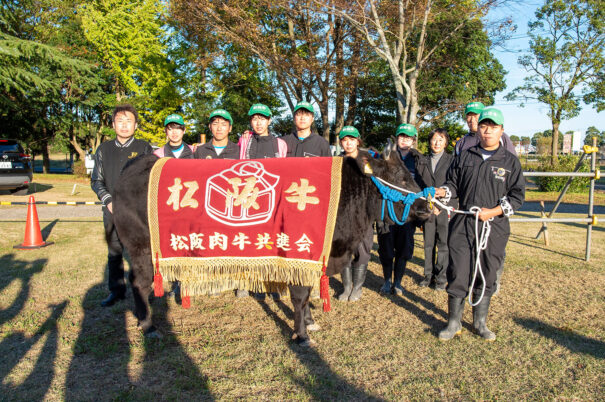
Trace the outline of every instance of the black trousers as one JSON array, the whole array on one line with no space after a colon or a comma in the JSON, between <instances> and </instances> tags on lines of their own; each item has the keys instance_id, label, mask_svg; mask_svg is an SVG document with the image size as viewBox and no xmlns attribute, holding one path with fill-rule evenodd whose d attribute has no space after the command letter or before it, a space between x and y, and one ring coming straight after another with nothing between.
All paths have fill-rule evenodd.
<instances>
[{"instance_id":1,"label":"black trousers","mask_svg":"<svg viewBox=\"0 0 605 402\"><path fill-rule=\"evenodd\" d=\"M414 243L413 237L416 229L415 225L411 223L406 223L403 225L386 225L382 230L378 231L378 252L382 267L385 280L391 280L394 265L395 267L395 274L394 283L400 283L404 273L406 262L411 259L413 255Z\"/></svg>"},{"instance_id":2,"label":"black trousers","mask_svg":"<svg viewBox=\"0 0 605 402\"><path fill-rule=\"evenodd\" d=\"M119 238L113 222L113 215L105 208L103 208L103 220L106 234L108 233L107 239L108 249L108 287L110 292L120 295L124 295L126 292L126 284L124 276L124 271L123 256L124 248Z\"/></svg>"},{"instance_id":3,"label":"black trousers","mask_svg":"<svg viewBox=\"0 0 605 402\"><path fill-rule=\"evenodd\" d=\"M449 265L447 269L447 276L448 282L447 293L453 297L462 298L466 297L469 293L474 272L476 256L474 222L476 218L456 215L451 222L448 242L449 248ZM492 229L488 241L486 249L481 252L481 267L485 277L485 296L491 297L495 290L496 273L503 263L505 254L505 249L509 235L509 230L495 227L492 222ZM479 272L472 290L474 300L480 296L483 285Z\"/></svg>"},{"instance_id":4,"label":"black trousers","mask_svg":"<svg viewBox=\"0 0 605 402\"><path fill-rule=\"evenodd\" d=\"M373 241L374 229L371 225L366 232L359 245L357 250L354 255L352 263L352 267L358 267L362 265L367 265L370 260L370 255L373 245Z\"/></svg>"},{"instance_id":5,"label":"black trousers","mask_svg":"<svg viewBox=\"0 0 605 402\"><path fill-rule=\"evenodd\" d=\"M434 277L437 284L445 284L447 280L446 275L449 257L448 242L448 214L444 211L438 215L434 216L424 223L424 249L425 253L424 270L424 276L428 278Z\"/></svg>"}]
</instances>

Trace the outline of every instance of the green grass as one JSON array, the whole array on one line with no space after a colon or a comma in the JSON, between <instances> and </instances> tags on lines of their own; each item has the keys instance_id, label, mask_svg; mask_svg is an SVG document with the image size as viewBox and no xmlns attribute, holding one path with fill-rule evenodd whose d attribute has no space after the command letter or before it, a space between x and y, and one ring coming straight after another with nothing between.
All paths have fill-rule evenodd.
<instances>
[{"instance_id":1,"label":"green grass","mask_svg":"<svg viewBox=\"0 0 605 402\"><path fill-rule=\"evenodd\" d=\"M585 226L570 224L549 224L551 247L545 247L542 239L533 239L541 226L536 223L513 223L501 293L493 299L488 323L499 337L494 343L485 343L469 331L472 315L468 306L465 310L463 335L447 343L439 342L434 334L446 323L447 303L445 294L418 287L415 282L422 273L422 237L417 233L414 259L408 264L403 297L378 295L382 274L374 252L361 301L354 303L341 303L332 298L333 312L322 314L320 301L313 301L313 315L323 329L312 336L318 347L305 351L291 342L292 307L288 300L259 302L252 298L238 299L229 291L217 297L196 297L187 311L168 298L153 300L154 320L165 337L160 340L145 339L136 327L132 299L105 310L98 305L107 293L104 276L106 250L101 222L57 222L48 238L57 244L40 250L16 251L11 248L22 240L23 223L0 222L0 344L3 399L38 400L137 400L260 399L267 400L456 399L601 399L605 392L605 272L603 268L605 231L602 225L594 227L591 262L584 262ZM330 281L333 290L341 289L338 276Z\"/></svg>"}]
</instances>

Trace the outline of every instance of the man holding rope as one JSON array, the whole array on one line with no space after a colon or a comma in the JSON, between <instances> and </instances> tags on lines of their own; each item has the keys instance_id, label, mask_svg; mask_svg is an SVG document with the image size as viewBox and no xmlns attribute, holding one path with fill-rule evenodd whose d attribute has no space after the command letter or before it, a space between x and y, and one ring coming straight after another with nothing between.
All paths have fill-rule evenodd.
<instances>
[{"instance_id":1,"label":"man holding rope","mask_svg":"<svg viewBox=\"0 0 605 402\"><path fill-rule=\"evenodd\" d=\"M505 148L500 141L503 134L503 125L504 119L501 111L495 108L484 108L478 119L478 134L479 144L460 153L455 159L447 174L447 181L443 187L436 189L435 195L448 201L452 197L458 197L461 210L470 212L455 214L450 222L448 243L450 255L447 273L448 283L448 326L439 333L440 340L448 340L461 333L461 319L464 309L465 297L469 296L469 302L473 307L473 329L482 338L492 341L496 339L496 335L485 326L491 297L495 291L496 271L502 265L510 230L508 217L521 207L524 199L525 184L519 159ZM481 221L484 228L478 228Z\"/></svg>"}]
</instances>

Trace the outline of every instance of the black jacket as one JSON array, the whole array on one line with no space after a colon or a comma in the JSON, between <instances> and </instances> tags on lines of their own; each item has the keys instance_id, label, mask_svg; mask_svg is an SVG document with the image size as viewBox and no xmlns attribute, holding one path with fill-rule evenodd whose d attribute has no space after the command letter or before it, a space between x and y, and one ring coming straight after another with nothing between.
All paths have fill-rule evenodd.
<instances>
[{"instance_id":1,"label":"black jacket","mask_svg":"<svg viewBox=\"0 0 605 402\"><path fill-rule=\"evenodd\" d=\"M152 153L152 147L145 141L132 137L124 144L120 144L117 139L104 142L98 148L95 155L95 163L91 178L91 187L101 202L105 206L112 202L112 197L113 191L123 168L129 160L138 156Z\"/></svg>"},{"instance_id":2,"label":"black jacket","mask_svg":"<svg viewBox=\"0 0 605 402\"><path fill-rule=\"evenodd\" d=\"M458 156L461 152L477 145L479 145L480 141L477 134L469 131L465 136L456 142L455 147L454 154ZM504 147L511 153L516 156L517 154L513 143L509 136L504 132L500 140L500 144L505 146Z\"/></svg>"},{"instance_id":3,"label":"black jacket","mask_svg":"<svg viewBox=\"0 0 605 402\"><path fill-rule=\"evenodd\" d=\"M217 154L211 140L202 145L198 146L194 154L194 159L233 159L238 160L239 158L240 150L238 145L230 141L228 141L226 146L219 156Z\"/></svg>"},{"instance_id":4,"label":"black jacket","mask_svg":"<svg viewBox=\"0 0 605 402\"><path fill-rule=\"evenodd\" d=\"M520 208L524 200L525 184L521 165L517 157L501 146L497 150L490 158L484 161L479 147L475 146L456 156L448 171L445 185L450 191L452 196L459 199L460 209L467 210L474 206L485 208L493 208L500 205L504 208L509 205L511 214ZM501 215L494 218L492 229L503 234L510 232L507 216ZM465 215L455 214L450 227L450 232L457 221L462 221L466 216L474 219L472 215Z\"/></svg>"},{"instance_id":5,"label":"black jacket","mask_svg":"<svg viewBox=\"0 0 605 402\"><path fill-rule=\"evenodd\" d=\"M288 148L287 157L313 157L320 156L318 157L332 156L329 144L325 139L317 134L313 133L303 140L300 140L295 133L292 133L281 138L286 142Z\"/></svg>"},{"instance_id":6,"label":"black jacket","mask_svg":"<svg viewBox=\"0 0 605 402\"><path fill-rule=\"evenodd\" d=\"M431 166L431 155L423 156L420 160L417 166L417 175L419 175L424 186L421 188L430 187L439 187L445 184L448 170L454 159L454 156L444 151L435 168L433 173ZM453 199L447 204L454 207L457 208L457 200ZM434 215L433 215L429 219L433 219Z\"/></svg>"},{"instance_id":7,"label":"black jacket","mask_svg":"<svg viewBox=\"0 0 605 402\"><path fill-rule=\"evenodd\" d=\"M184 147L178 159L193 159L194 157L193 153L189 145L183 142ZM171 146L167 143L168 144L165 144L163 148L165 157L170 157L174 158L175 157L173 153L172 154L172 150Z\"/></svg>"}]
</instances>

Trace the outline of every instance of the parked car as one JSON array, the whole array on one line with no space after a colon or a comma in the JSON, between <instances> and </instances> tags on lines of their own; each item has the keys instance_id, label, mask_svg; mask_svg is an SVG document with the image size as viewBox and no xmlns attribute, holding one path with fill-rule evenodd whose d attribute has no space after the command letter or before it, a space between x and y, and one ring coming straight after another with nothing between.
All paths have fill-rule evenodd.
<instances>
[{"instance_id":1,"label":"parked car","mask_svg":"<svg viewBox=\"0 0 605 402\"><path fill-rule=\"evenodd\" d=\"M8 139L0 139L0 190L7 190L16 195L24 195L28 193L29 184L32 180L33 175L32 170L31 156L26 154L23 148L16 140Z\"/></svg>"}]
</instances>

